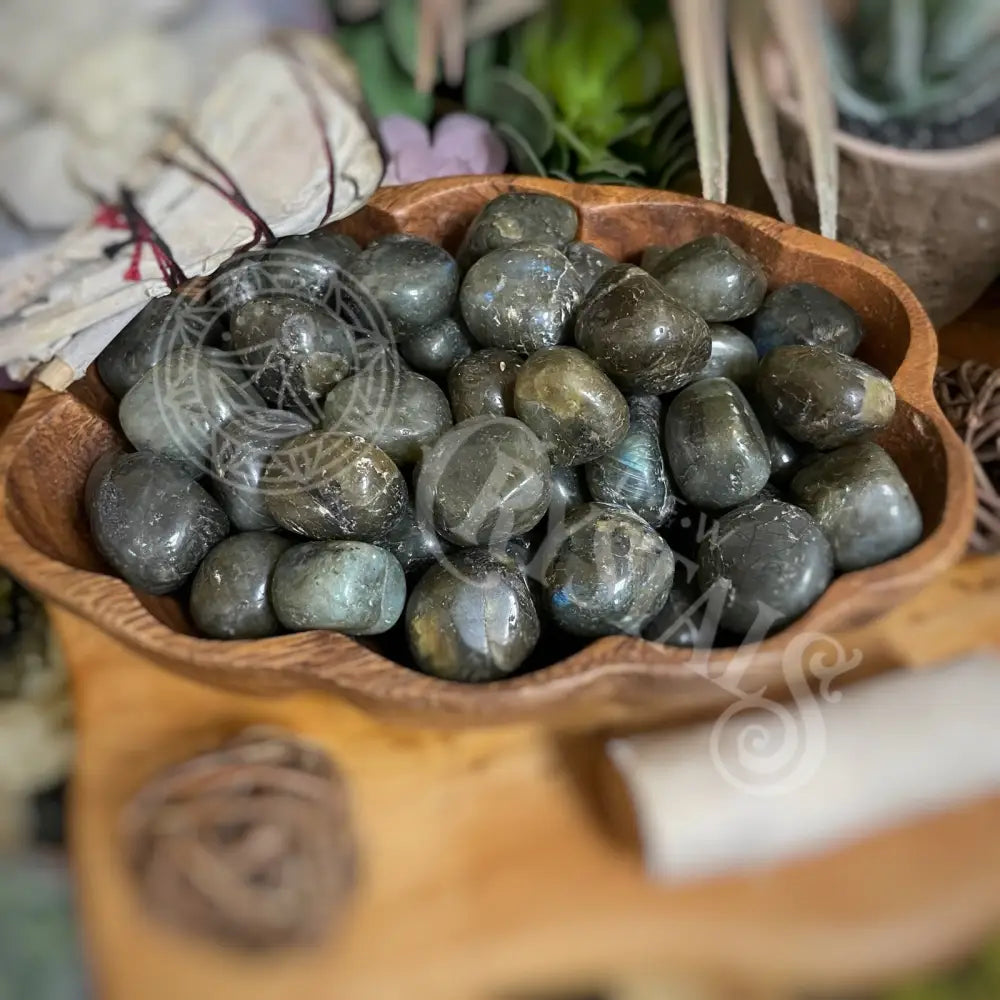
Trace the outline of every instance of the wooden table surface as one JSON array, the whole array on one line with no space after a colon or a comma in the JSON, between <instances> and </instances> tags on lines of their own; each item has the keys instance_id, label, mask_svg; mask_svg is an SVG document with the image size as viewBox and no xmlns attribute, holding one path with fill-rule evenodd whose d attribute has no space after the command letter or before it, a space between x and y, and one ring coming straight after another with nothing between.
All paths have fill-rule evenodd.
<instances>
[{"instance_id":1,"label":"wooden table surface","mask_svg":"<svg viewBox=\"0 0 1000 1000\"><path fill-rule=\"evenodd\" d=\"M560 740L537 726L447 731L390 728L322 693L267 700L218 692L155 668L64 611L53 613L74 676L79 744L72 810L73 839L87 940L103 1000L175 1000L179 997L243 1000L431 998L441 1000L552 994L563 988L614 983L636 974L693 976L696 980L752 984L762 997L797 988L854 988L889 981L904 973L950 961L978 945L1000 919L1000 800L986 802L779 869L682 888L653 885L644 879L637 853L606 828L589 764L599 739ZM156 769L209 747L248 723L280 724L325 746L348 778L363 872L352 912L340 937L315 950L262 960L199 943L149 920L133 893L121 862L115 826L123 803ZM959 588L971 593L987 567L997 588L1000 566L979 559L958 571ZM1000 643L996 613L985 640Z\"/></svg>"},{"instance_id":2,"label":"wooden table surface","mask_svg":"<svg viewBox=\"0 0 1000 1000\"><path fill-rule=\"evenodd\" d=\"M71 810L72 838L88 952L101 1000L395 1000L448 1000L561 995L564 990L636 982L696 982L682 996L775 997L800 989L846 990L882 984L906 973L946 963L977 947L1000 920L1000 800L986 801L781 868L677 889L649 883L634 849L608 831L592 767L601 737L560 738L535 725L452 732L389 727L322 693L267 700L215 691L157 669L67 612L52 611L73 678L79 741ZM325 746L348 777L361 863L359 888L341 933L318 948L260 958L216 948L162 926L145 915L123 868L117 840L118 815L125 800L159 768L209 747L247 724L280 724ZM962 648L1000 645L1000 557L970 559L857 638L887 665L928 662ZM943 353L1000 362L1000 311L995 304L942 337Z\"/></svg>"}]
</instances>

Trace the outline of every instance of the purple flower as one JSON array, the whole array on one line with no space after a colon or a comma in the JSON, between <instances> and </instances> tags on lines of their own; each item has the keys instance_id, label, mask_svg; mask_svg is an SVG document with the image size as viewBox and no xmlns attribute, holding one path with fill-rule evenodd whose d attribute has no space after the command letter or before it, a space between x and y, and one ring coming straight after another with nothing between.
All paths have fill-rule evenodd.
<instances>
[{"instance_id":1,"label":"purple flower","mask_svg":"<svg viewBox=\"0 0 1000 1000\"><path fill-rule=\"evenodd\" d=\"M405 184L431 178L467 174L489 174L503 172L508 158L505 144L492 130L486 120L467 113L453 113L442 118L435 127L432 135L422 123L408 116L397 114L384 117L379 122L380 135L389 160L383 183L387 185Z\"/></svg>"}]
</instances>

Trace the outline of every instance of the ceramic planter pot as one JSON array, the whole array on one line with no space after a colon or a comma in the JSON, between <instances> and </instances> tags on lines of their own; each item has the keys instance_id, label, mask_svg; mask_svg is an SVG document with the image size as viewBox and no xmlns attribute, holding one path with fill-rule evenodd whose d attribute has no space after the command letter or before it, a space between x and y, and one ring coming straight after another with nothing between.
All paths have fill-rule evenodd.
<instances>
[{"instance_id":1,"label":"ceramic planter pot","mask_svg":"<svg viewBox=\"0 0 1000 1000\"><path fill-rule=\"evenodd\" d=\"M840 155L839 239L888 264L911 287L936 326L943 325L968 309L1000 274L1000 137L961 149L934 151L901 150L839 131L836 137ZM781 59L776 53L768 68L772 93L778 105L782 141L797 223L813 227L817 214L808 147L797 105Z\"/></svg>"}]
</instances>

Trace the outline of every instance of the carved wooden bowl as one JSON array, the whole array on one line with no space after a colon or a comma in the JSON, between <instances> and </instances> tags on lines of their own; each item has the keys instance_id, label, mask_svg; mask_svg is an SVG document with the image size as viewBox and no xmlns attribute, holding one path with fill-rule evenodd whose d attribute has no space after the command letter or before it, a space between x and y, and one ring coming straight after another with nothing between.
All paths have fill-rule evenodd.
<instances>
[{"instance_id":1,"label":"carved wooden bowl","mask_svg":"<svg viewBox=\"0 0 1000 1000\"><path fill-rule=\"evenodd\" d=\"M92 374L65 395L34 388L0 446L0 562L33 589L96 624L156 662L208 683L259 693L325 688L387 717L460 725L534 718L574 724L671 717L720 709L734 697L717 679L738 665L745 690L787 691L783 656L817 632L835 633L863 624L913 593L961 557L970 531L974 503L971 467L966 453L931 394L937 347L932 326L908 287L883 265L843 245L740 209L661 191L577 185L530 178L478 177L445 179L380 191L364 210L338 226L364 243L387 232L406 231L455 249L465 228L485 201L509 189L550 191L575 203L582 217L580 236L620 259L633 259L650 243L678 244L709 233L722 232L756 255L766 266L773 286L807 279L831 290L858 309L867 333L858 355L892 377L899 400L895 421L879 439L896 460L918 500L925 522L925 537L913 551L887 563L839 577L806 616L748 651L720 649L698 654L629 637L604 637L554 663L567 650L547 649L550 665L497 683L471 685L434 679L403 665L404 651L387 644L367 643L330 632L315 631L252 641L219 641L196 637L178 600L141 594L110 574L92 545L81 499L86 476L94 460L120 442L112 402Z\"/></svg>"}]
</instances>

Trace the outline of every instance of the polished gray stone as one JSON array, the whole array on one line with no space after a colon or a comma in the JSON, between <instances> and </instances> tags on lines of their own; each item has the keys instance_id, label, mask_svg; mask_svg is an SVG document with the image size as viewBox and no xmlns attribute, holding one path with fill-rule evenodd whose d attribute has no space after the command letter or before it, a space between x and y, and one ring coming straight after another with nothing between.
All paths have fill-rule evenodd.
<instances>
[{"instance_id":1,"label":"polished gray stone","mask_svg":"<svg viewBox=\"0 0 1000 1000\"><path fill-rule=\"evenodd\" d=\"M701 541L698 552L698 582L703 593L716 589L716 601L706 605L706 612L717 611L720 625L742 637L754 630L754 639L799 617L821 597L831 582L834 571L833 553L830 545L814 518L799 507L776 499L754 499L722 516Z\"/></svg>"},{"instance_id":2,"label":"polished gray stone","mask_svg":"<svg viewBox=\"0 0 1000 1000\"><path fill-rule=\"evenodd\" d=\"M409 646L418 668L424 672L446 680L478 683L499 680L515 672L533 651L541 633L538 614L521 571L512 558L480 548L470 548L455 554L446 564L431 567L414 588L406 606L406 629Z\"/></svg>"},{"instance_id":3,"label":"polished gray stone","mask_svg":"<svg viewBox=\"0 0 1000 1000\"><path fill-rule=\"evenodd\" d=\"M889 454L872 441L842 447L819 457L796 474L791 484L792 498L814 517L832 545L837 568L842 571L851 571L884 562L906 552L919 542L923 529L922 515L909 486Z\"/></svg>"},{"instance_id":4,"label":"polished gray stone","mask_svg":"<svg viewBox=\"0 0 1000 1000\"><path fill-rule=\"evenodd\" d=\"M880 372L868 365L828 347L809 347L793 345L774 348L761 360L757 382L757 394L777 424L795 439L823 450L835 448L886 427L891 421L895 411L896 398L891 382Z\"/></svg>"},{"instance_id":5,"label":"polished gray stone","mask_svg":"<svg viewBox=\"0 0 1000 1000\"><path fill-rule=\"evenodd\" d=\"M522 242L539 243L561 249L574 238L578 224L578 215L573 205L563 199L548 194L525 192L510 192L499 196L486 204L468 228L458 255L462 268L468 268L488 252L509 247Z\"/></svg>"},{"instance_id":6,"label":"polished gray stone","mask_svg":"<svg viewBox=\"0 0 1000 1000\"><path fill-rule=\"evenodd\" d=\"M583 296L583 285L576 271L564 254L554 247L538 244L519 244L509 248L492 251L478 260L470 269L463 280L459 297L462 315L470 334L480 345L526 353L565 342L571 338L572 322L577 308Z\"/></svg>"},{"instance_id":7,"label":"polished gray stone","mask_svg":"<svg viewBox=\"0 0 1000 1000\"><path fill-rule=\"evenodd\" d=\"M281 409L296 410L314 418L318 416L327 393L357 367L360 361L353 334L344 320L334 315L325 305L306 302L290 296L267 295L256 298L235 311L231 323L232 344L255 388L268 403Z\"/></svg>"},{"instance_id":8,"label":"polished gray stone","mask_svg":"<svg viewBox=\"0 0 1000 1000\"><path fill-rule=\"evenodd\" d=\"M783 286L770 293L749 323L748 328L760 357L779 346L794 344L805 346L825 346L850 355L857 350L864 333L860 318L854 309L837 296L817 285L803 282Z\"/></svg>"},{"instance_id":9,"label":"polished gray stone","mask_svg":"<svg viewBox=\"0 0 1000 1000\"><path fill-rule=\"evenodd\" d=\"M591 502L572 511L554 539L545 542L552 554L544 561L543 578L546 611L560 627L573 634L591 636L621 633L638 634L667 599L674 575L674 555L661 536L630 510Z\"/></svg>"},{"instance_id":10,"label":"polished gray stone","mask_svg":"<svg viewBox=\"0 0 1000 1000\"><path fill-rule=\"evenodd\" d=\"M355 541L318 541L299 544L289 548L279 559L272 576L272 602L277 618L289 630L329 629L350 635L376 635L388 631L400 618L406 602L406 584L403 569L392 554L379 546Z\"/></svg>"},{"instance_id":11,"label":"polished gray stone","mask_svg":"<svg viewBox=\"0 0 1000 1000\"><path fill-rule=\"evenodd\" d=\"M218 338L218 316L211 306L175 293L151 299L122 329L95 360L101 380L112 395L119 399L154 365L178 346L214 346Z\"/></svg>"},{"instance_id":12,"label":"polished gray stone","mask_svg":"<svg viewBox=\"0 0 1000 1000\"><path fill-rule=\"evenodd\" d=\"M673 476L679 490L690 503L707 510L719 510L735 506L755 496L766 485L771 473L771 455L765 435L750 405L735 383L726 378L711 378L698 381L683 389L671 402L664 421L663 439Z\"/></svg>"},{"instance_id":13,"label":"polished gray stone","mask_svg":"<svg viewBox=\"0 0 1000 1000\"><path fill-rule=\"evenodd\" d=\"M575 342L626 392L658 395L681 387L696 377L710 357L711 343L708 326L699 315L669 297L657 281L640 268L623 263L606 271L593 286L578 309L575 327Z\"/></svg>"},{"instance_id":14,"label":"polished gray stone","mask_svg":"<svg viewBox=\"0 0 1000 1000\"><path fill-rule=\"evenodd\" d=\"M615 259L593 245L585 242L574 241L565 246L564 253L576 270L581 280L585 294L590 290L598 278L605 272L618 263Z\"/></svg>"},{"instance_id":15,"label":"polished gray stone","mask_svg":"<svg viewBox=\"0 0 1000 1000\"><path fill-rule=\"evenodd\" d=\"M136 449L152 451L182 462L199 471L206 471L213 441L217 428L236 415L265 407L264 401L248 380L237 358L228 352L210 348L180 347L168 355L139 379L123 398L119 407L119 419L123 433Z\"/></svg>"},{"instance_id":16,"label":"polished gray stone","mask_svg":"<svg viewBox=\"0 0 1000 1000\"><path fill-rule=\"evenodd\" d=\"M476 351L457 363L449 373L447 381L448 394L456 423L474 417L487 415L502 416L514 416L513 394L516 377L523 363L522 355L511 351L499 349L485 349Z\"/></svg>"},{"instance_id":17,"label":"polished gray stone","mask_svg":"<svg viewBox=\"0 0 1000 1000\"><path fill-rule=\"evenodd\" d=\"M719 377L729 378L745 391L752 389L755 383L758 365L758 359L756 347L751 339L734 327L726 324L710 324L711 348L711 355L699 374L700 378Z\"/></svg>"},{"instance_id":18,"label":"polished gray stone","mask_svg":"<svg viewBox=\"0 0 1000 1000\"><path fill-rule=\"evenodd\" d=\"M418 470L415 497L417 516L426 523L431 523L442 537L458 545L471 546L497 544L528 531L541 521L548 509L551 495L550 464L544 445L526 425L512 418L483 416L464 421L445 433L427 453Z\"/></svg>"},{"instance_id":19,"label":"polished gray stone","mask_svg":"<svg viewBox=\"0 0 1000 1000\"><path fill-rule=\"evenodd\" d=\"M537 351L526 360L517 376L514 389L514 407L518 417L534 431L545 444L553 464L574 466L595 460L609 451L622 441L628 430L629 418L627 401L616 386L593 360L581 351L570 347L554 347Z\"/></svg>"},{"instance_id":20,"label":"polished gray stone","mask_svg":"<svg viewBox=\"0 0 1000 1000\"><path fill-rule=\"evenodd\" d=\"M459 284L458 268L454 259L442 248L426 240L404 234L392 234L376 239L348 264L353 276L382 309L400 340L410 333L447 317L454 306Z\"/></svg>"},{"instance_id":21,"label":"polished gray stone","mask_svg":"<svg viewBox=\"0 0 1000 1000\"><path fill-rule=\"evenodd\" d=\"M346 539L376 542L387 536L403 517L408 501L406 483L398 468L385 453L359 436L323 430L306 433L285 441L274 452L261 479L269 513L280 526L294 533L317 539Z\"/></svg>"},{"instance_id":22,"label":"polished gray stone","mask_svg":"<svg viewBox=\"0 0 1000 1000\"><path fill-rule=\"evenodd\" d=\"M674 249L651 247L643 254L642 265L661 284L668 295L687 306L709 322L730 322L750 315L762 304L767 288L766 273L758 260L723 234L712 234L689 242Z\"/></svg>"},{"instance_id":23,"label":"polished gray stone","mask_svg":"<svg viewBox=\"0 0 1000 1000\"><path fill-rule=\"evenodd\" d=\"M446 377L456 363L470 355L477 347L462 323L450 315L435 323L421 328L409 334L400 344L400 351L405 360L416 370L428 376L438 379Z\"/></svg>"},{"instance_id":24,"label":"polished gray stone","mask_svg":"<svg viewBox=\"0 0 1000 1000\"><path fill-rule=\"evenodd\" d=\"M324 405L324 425L327 429L359 435L379 447L399 465L408 465L419 461L424 452L452 425L452 413L447 397L441 388L430 379L416 372L404 371L389 373L369 370L350 377L342 382L331 391Z\"/></svg>"},{"instance_id":25,"label":"polished gray stone","mask_svg":"<svg viewBox=\"0 0 1000 1000\"><path fill-rule=\"evenodd\" d=\"M162 456L148 452L123 454L111 462L102 464L103 473L91 483L89 511L91 534L98 550L116 572L135 588L153 594L165 594L177 589L188 579L211 548L228 534L229 522L221 506L195 480L188 469Z\"/></svg>"},{"instance_id":26,"label":"polished gray stone","mask_svg":"<svg viewBox=\"0 0 1000 1000\"><path fill-rule=\"evenodd\" d=\"M246 532L224 539L211 550L202 562L194 576L189 599L190 616L201 633L212 638L227 639L255 639L277 634L282 628L271 606L271 577L279 557L293 543L271 532Z\"/></svg>"}]
</instances>

